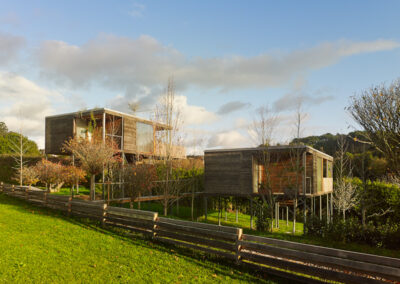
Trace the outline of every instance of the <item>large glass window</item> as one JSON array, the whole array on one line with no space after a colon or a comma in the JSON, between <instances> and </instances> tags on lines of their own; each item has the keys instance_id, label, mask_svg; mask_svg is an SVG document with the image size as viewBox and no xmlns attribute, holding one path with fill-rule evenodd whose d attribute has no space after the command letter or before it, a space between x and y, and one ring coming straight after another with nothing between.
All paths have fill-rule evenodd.
<instances>
[{"instance_id":1,"label":"large glass window","mask_svg":"<svg viewBox=\"0 0 400 284\"><path fill-rule=\"evenodd\" d=\"M152 153L154 149L154 145L153 126L145 123L137 122L136 125L136 141L137 151L139 152L148 153Z\"/></svg>"}]
</instances>

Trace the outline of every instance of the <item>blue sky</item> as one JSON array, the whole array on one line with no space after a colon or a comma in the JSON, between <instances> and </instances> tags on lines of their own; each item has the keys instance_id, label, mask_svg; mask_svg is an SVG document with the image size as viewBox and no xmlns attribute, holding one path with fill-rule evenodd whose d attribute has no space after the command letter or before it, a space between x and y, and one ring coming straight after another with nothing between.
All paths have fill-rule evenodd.
<instances>
[{"instance_id":1,"label":"blue sky","mask_svg":"<svg viewBox=\"0 0 400 284\"><path fill-rule=\"evenodd\" d=\"M350 96L373 85L390 82L398 78L400 73L400 19L397 14L400 4L396 1L142 1L0 1L0 120L4 120L12 130L23 125L24 132L43 146L44 116L98 106L127 111L127 102L139 101L143 111L140 116L148 117L164 87L169 76L174 76L177 89L178 101L185 119L186 144L189 150L196 143L197 148L236 147L252 145L250 126L257 108L267 104L279 113L280 123L274 137L275 142L285 142L292 137L291 127L295 102L303 100L303 112L307 114L303 135L346 132L357 126L345 112Z\"/></svg>"}]
</instances>

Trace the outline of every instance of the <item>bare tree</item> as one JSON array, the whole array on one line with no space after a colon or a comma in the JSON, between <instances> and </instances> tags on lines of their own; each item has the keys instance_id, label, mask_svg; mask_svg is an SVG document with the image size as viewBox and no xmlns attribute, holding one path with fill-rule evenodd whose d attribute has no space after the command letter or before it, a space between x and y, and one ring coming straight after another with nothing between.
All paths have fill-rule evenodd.
<instances>
[{"instance_id":1,"label":"bare tree","mask_svg":"<svg viewBox=\"0 0 400 284\"><path fill-rule=\"evenodd\" d=\"M306 118L307 114L303 112L302 106L302 102L303 101L299 100L297 106L294 118L294 132L295 132L294 147L290 154L291 167L290 171L293 171L295 174L295 183L291 189L291 194L293 198L293 222L292 233L295 234L296 228L296 215L298 204L298 199L300 191L301 184L300 179L304 170L303 166L301 162L302 156L302 151L300 147L300 140L303 130L303 125ZM304 207L306 201L304 199ZM305 190L305 188L302 189ZM306 212L306 210L303 211Z\"/></svg>"},{"instance_id":2,"label":"bare tree","mask_svg":"<svg viewBox=\"0 0 400 284\"><path fill-rule=\"evenodd\" d=\"M352 208L357 204L358 200L357 191L355 186L348 180L346 178L351 176L352 169L351 169L349 160L347 154L348 144L346 140L346 136L340 135L337 141L337 148L335 160L336 176L336 184L335 189L333 195L333 201L334 205L343 216L343 220L345 221L345 216L346 212Z\"/></svg>"},{"instance_id":3,"label":"bare tree","mask_svg":"<svg viewBox=\"0 0 400 284\"><path fill-rule=\"evenodd\" d=\"M15 161L16 166L14 168L18 173L20 186L24 185L23 184L24 167L26 163L23 159L24 156L29 149L29 147L27 143L27 139L24 139L22 132L23 131L22 122L21 123L20 128L18 133L19 137L19 141L17 142L14 141L10 139L10 146L11 150L14 154L13 157Z\"/></svg>"},{"instance_id":4,"label":"bare tree","mask_svg":"<svg viewBox=\"0 0 400 284\"><path fill-rule=\"evenodd\" d=\"M266 105L258 108L256 112L256 117L250 127L250 132L253 132L253 138L258 146L260 147L255 156L257 164L257 169L259 178L258 185L258 192L260 196L260 202L256 202L257 218L263 220L257 220L258 227L266 227L264 223L268 222L268 227L272 232L273 226L272 218L273 219L276 200L275 196L274 196L270 178L270 170L271 154L268 147L271 145L273 135L278 123L278 114L271 110L270 106Z\"/></svg>"},{"instance_id":5,"label":"bare tree","mask_svg":"<svg viewBox=\"0 0 400 284\"><path fill-rule=\"evenodd\" d=\"M180 198L179 195L182 189L182 183L178 175L174 174L173 162L176 146L181 145L182 143L182 137L180 131L182 124L180 108L177 106L175 96L175 84L172 76L171 78L170 76L165 94L160 98L159 102L156 106L155 113L155 120L167 125L168 129L163 131L157 131L156 142L157 152L161 155L162 163L158 172L160 181L158 182L157 187L159 191L163 196L162 203L165 217L167 215L168 209L174 202Z\"/></svg>"},{"instance_id":6,"label":"bare tree","mask_svg":"<svg viewBox=\"0 0 400 284\"><path fill-rule=\"evenodd\" d=\"M344 222L345 221L346 211L347 211L354 207L358 202L358 200L356 188L350 181L344 178L341 180L337 180L335 190L333 194L333 202L336 208L341 212L342 212L343 217Z\"/></svg>"},{"instance_id":7,"label":"bare tree","mask_svg":"<svg viewBox=\"0 0 400 284\"><path fill-rule=\"evenodd\" d=\"M352 97L348 110L355 121L365 130L367 138L375 147L378 151L382 153L388 161L391 167L392 171L398 175L400 174L400 86L400 80L394 82L387 87L383 85L373 87L367 90L362 91L360 95L356 95Z\"/></svg>"}]
</instances>

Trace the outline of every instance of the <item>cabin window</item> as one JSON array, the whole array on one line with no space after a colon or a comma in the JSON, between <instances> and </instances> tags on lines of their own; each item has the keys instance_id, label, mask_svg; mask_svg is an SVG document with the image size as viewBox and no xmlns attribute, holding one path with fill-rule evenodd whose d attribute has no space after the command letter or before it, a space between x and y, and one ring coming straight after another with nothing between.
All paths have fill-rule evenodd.
<instances>
[{"instance_id":1,"label":"cabin window","mask_svg":"<svg viewBox=\"0 0 400 284\"><path fill-rule=\"evenodd\" d=\"M326 178L327 176L328 169L327 168L327 160L325 159L323 159L323 178Z\"/></svg>"},{"instance_id":2,"label":"cabin window","mask_svg":"<svg viewBox=\"0 0 400 284\"><path fill-rule=\"evenodd\" d=\"M139 152L148 153L152 153L154 149L154 145L153 126L151 125L140 122L136 122L136 139L137 151Z\"/></svg>"},{"instance_id":3,"label":"cabin window","mask_svg":"<svg viewBox=\"0 0 400 284\"><path fill-rule=\"evenodd\" d=\"M86 138L87 130L88 124L87 126L87 121L82 119L75 119L76 136L79 138L85 139Z\"/></svg>"},{"instance_id":4,"label":"cabin window","mask_svg":"<svg viewBox=\"0 0 400 284\"><path fill-rule=\"evenodd\" d=\"M332 178L333 176L333 168L332 161L327 161L327 176L328 178Z\"/></svg>"}]
</instances>

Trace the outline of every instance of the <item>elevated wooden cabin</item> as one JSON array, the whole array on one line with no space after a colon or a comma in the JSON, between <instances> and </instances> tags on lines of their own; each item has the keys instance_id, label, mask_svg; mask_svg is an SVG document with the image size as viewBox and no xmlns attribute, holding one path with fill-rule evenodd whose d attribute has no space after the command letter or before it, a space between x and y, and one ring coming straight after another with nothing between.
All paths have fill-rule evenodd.
<instances>
[{"instance_id":1,"label":"elevated wooden cabin","mask_svg":"<svg viewBox=\"0 0 400 284\"><path fill-rule=\"evenodd\" d=\"M138 156L162 156L166 148L161 145L156 145L156 132L169 130L170 126L152 121L139 118L132 115L104 108L97 108L95 109L45 117L45 153L58 155L65 154L63 151L63 144L72 137L80 137L84 138L91 134L87 130L90 122L102 133L103 138L107 137L112 139L115 143L120 151L126 156L128 160L133 159ZM185 158L185 151L183 147L175 147L173 150L175 158Z\"/></svg>"},{"instance_id":2,"label":"elevated wooden cabin","mask_svg":"<svg viewBox=\"0 0 400 284\"><path fill-rule=\"evenodd\" d=\"M297 187L299 190L299 195L306 196L317 196L332 193L333 189L333 158L326 154L311 147L302 145L300 146L278 146L251 148L214 150L206 150L204 159L205 167L205 193L209 195L242 196L252 196L261 194L264 189L266 184L275 195L290 196Z\"/></svg>"}]
</instances>

